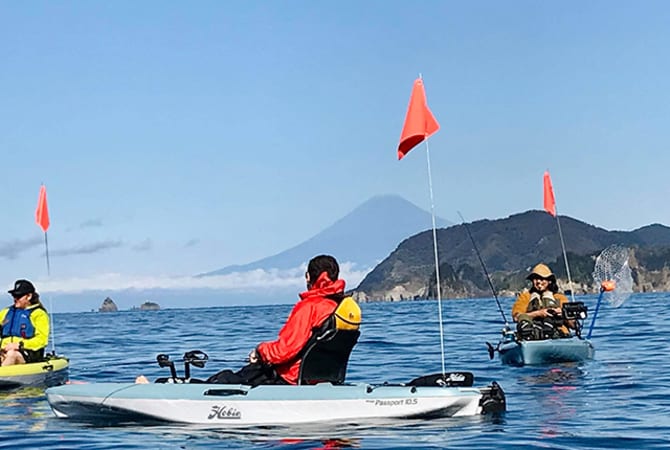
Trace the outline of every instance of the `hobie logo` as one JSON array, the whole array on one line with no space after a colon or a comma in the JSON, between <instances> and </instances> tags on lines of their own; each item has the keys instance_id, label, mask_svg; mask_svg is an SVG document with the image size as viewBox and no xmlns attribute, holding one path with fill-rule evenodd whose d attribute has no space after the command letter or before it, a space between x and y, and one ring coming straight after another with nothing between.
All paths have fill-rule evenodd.
<instances>
[{"instance_id":1,"label":"hobie logo","mask_svg":"<svg viewBox=\"0 0 670 450\"><path fill-rule=\"evenodd\" d=\"M459 373L450 373L448 377L444 380L447 382L451 381L452 382L464 382L466 378L463 374Z\"/></svg>"},{"instance_id":2,"label":"hobie logo","mask_svg":"<svg viewBox=\"0 0 670 450\"><path fill-rule=\"evenodd\" d=\"M241 412L235 408L232 408L225 405L222 406L214 405L207 418L208 420L217 419L241 419Z\"/></svg>"}]
</instances>

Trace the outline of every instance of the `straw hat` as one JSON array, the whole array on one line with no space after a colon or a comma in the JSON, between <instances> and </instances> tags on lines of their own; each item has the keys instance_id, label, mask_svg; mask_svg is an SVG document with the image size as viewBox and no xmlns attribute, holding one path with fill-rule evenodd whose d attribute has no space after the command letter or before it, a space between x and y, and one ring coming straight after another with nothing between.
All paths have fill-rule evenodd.
<instances>
[{"instance_id":1,"label":"straw hat","mask_svg":"<svg viewBox=\"0 0 670 450\"><path fill-rule=\"evenodd\" d=\"M551 278L555 279L555 275L554 275L549 267L543 263L539 263L533 268L531 272L526 279L532 280L534 278Z\"/></svg>"}]
</instances>

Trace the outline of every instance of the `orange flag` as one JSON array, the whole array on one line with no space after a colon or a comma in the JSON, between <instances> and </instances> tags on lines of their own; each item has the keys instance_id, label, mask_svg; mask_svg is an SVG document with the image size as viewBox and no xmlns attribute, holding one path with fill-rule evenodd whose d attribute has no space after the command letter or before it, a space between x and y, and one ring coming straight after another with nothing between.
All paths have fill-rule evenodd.
<instances>
[{"instance_id":1,"label":"orange flag","mask_svg":"<svg viewBox=\"0 0 670 450\"><path fill-rule=\"evenodd\" d=\"M556 215L556 206L554 194L550 177L549 172L545 170L544 177L544 209L550 214L555 217Z\"/></svg>"},{"instance_id":2,"label":"orange flag","mask_svg":"<svg viewBox=\"0 0 670 450\"><path fill-rule=\"evenodd\" d=\"M50 224L47 203L46 187L43 184L40 189L38 203L36 211L36 222L42 229L46 233L48 228Z\"/></svg>"},{"instance_id":3,"label":"orange flag","mask_svg":"<svg viewBox=\"0 0 670 450\"><path fill-rule=\"evenodd\" d=\"M402 159L410 150L439 130L439 125L432 113L428 107L423 83L421 77L415 80L410 99L403 129L401 134L400 141L398 148L398 160Z\"/></svg>"}]
</instances>

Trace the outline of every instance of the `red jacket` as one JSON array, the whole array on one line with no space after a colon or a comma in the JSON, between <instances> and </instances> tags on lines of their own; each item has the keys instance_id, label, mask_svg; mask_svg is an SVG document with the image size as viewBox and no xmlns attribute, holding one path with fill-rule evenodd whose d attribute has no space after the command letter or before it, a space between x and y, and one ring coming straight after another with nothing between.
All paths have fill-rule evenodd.
<instances>
[{"instance_id":1,"label":"red jacket","mask_svg":"<svg viewBox=\"0 0 670 450\"><path fill-rule=\"evenodd\" d=\"M277 340L259 344L256 350L263 362L273 365L278 375L291 384L297 384L301 359L296 358L307 343L312 334L312 330L322 324L336 309L338 303L324 296L343 292L345 287L344 280L331 281L326 272L322 272L320 276L308 291L299 294L300 298L291 312L285 324L279 332Z\"/></svg>"}]
</instances>

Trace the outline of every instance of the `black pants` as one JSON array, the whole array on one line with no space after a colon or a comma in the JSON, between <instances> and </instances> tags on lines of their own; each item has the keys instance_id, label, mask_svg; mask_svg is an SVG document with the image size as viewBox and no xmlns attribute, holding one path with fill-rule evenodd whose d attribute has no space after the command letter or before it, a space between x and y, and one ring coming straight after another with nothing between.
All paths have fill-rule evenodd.
<instances>
[{"instance_id":1,"label":"black pants","mask_svg":"<svg viewBox=\"0 0 670 450\"><path fill-rule=\"evenodd\" d=\"M277 375L273 369L257 363L246 365L236 372L229 369L223 370L213 375L206 380L205 383L228 384L242 384L254 386L272 384L288 384L284 379Z\"/></svg>"},{"instance_id":2,"label":"black pants","mask_svg":"<svg viewBox=\"0 0 670 450\"><path fill-rule=\"evenodd\" d=\"M520 339L525 340L533 340L556 339L568 337L571 335L565 333L561 328L562 323L556 323L550 320L536 319L534 320L520 320L517 325L517 333Z\"/></svg>"},{"instance_id":3,"label":"black pants","mask_svg":"<svg viewBox=\"0 0 670 450\"><path fill-rule=\"evenodd\" d=\"M26 363L30 363L39 362L44 360L44 349L36 350L21 349L20 352L23 356Z\"/></svg>"}]
</instances>

